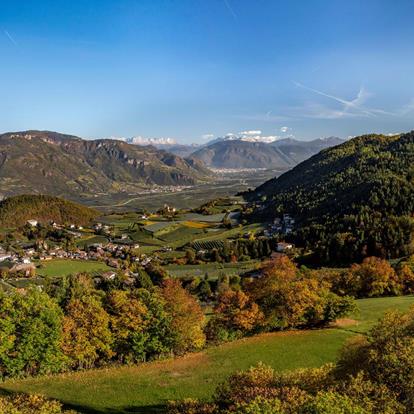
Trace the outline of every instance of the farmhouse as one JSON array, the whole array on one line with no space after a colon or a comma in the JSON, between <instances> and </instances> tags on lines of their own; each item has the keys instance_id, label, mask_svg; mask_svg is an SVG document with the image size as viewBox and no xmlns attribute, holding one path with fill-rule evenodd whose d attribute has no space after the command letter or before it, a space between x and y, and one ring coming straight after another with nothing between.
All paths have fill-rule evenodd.
<instances>
[{"instance_id":1,"label":"farmhouse","mask_svg":"<svg viewBox=\"0 0 414 414\"><path fill-rule=\"evenodd\" d=\"M6 260L11 258L12 256L12 255L8 253L3 253L5 254L0 254L0 262L2 262Z\"/></svg>"},{"instance_id":2,"label":"farmhouse","mask_svg":"<svg viewBox=\"0 0 414 414\"><path fill-rule=\"evenodd\" d=\"M293 248L293 244L283 242L279 242L278 244L277 242L277 252L283 253L287 251L292 249Z\"/></svg>"},{"instance_id":3,"label":"farmhouse","mask_svg":"<svg viewBox=\"0 0 414 414\"><path fill-rule=\"evenodd\" d=\"M22 273L27 277L31 276L35 274L36 268L34 264L32 263L18 263L11 267L9 271L11 273Z\"/></svg>"}]
</instances>

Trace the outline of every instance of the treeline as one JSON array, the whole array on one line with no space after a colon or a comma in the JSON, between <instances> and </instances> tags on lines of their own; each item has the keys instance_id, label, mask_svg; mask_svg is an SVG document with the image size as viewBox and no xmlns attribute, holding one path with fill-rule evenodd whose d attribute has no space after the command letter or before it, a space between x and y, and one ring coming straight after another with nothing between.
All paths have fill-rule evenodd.
<instances>
[{"instance_id":1,"label":"treeline","mask_svg":"<svg viewBox=\"0 0 414 414\"><path fill-rule=\"evenodd\" d=\"M304 328L314 326L322 326L346 314L355 308L351 297L342 297L330 291L330 283L300 271L287 257L266 265L261 278L247 280L243 283L223 277L214 293L210 291L210 299L215 303L213 315L207 322L199 300L193 293L194 285L187 284L185 289L179 280L169 278L155 267L148 273L141 270L133 287L120 275L111 281L102 281L96 287L90 275L84 274L63 278L60 282L46 286L44 291L34 288L0 293L0 374L2 378L54 373L102 366L115 363L135 363L185 353L203 348L207 341L217 343L260 332L292 328Z\"/></svg>"},{"instance_id":2,"label":"treeline","mask_svg":"<svg viewBox=\"0 0 414 414\"><path fill-rule=\"evenodd\" d=\"M350 295L356 298L405 295L414 293L414 255L405 260L399 261L393 268L387 260L374 257L369 257L363 260L362 264L354 264L350 267L346 269L322 269L317 272L321 278L330 282L332 287L332 291L340 295Z\"/></svg>"},{"instance_id":3,"label":"treeline","mask_svg":"<svg viewBox=\"0 0 414 414\"><path fill-rule=\"evenodd\" d=\"M199 254L197 257L204 261L219 262L228 262L226 263L241 261L245 261L253 259L257 259L268 258L272 252L276 250L278 241L276 238L256 237L250 234L249 238L241 238L225 240L216 247L206 250L204 254ZM191 263L191 256L187 255L188 263ZM188 249L187 252L193 250L194 254L193 256L195 261L195 251L192 249Z\"/></svg>"},{"instance_id":4,"label":"treeline","mask_svg":"<svg viewBox=\"0 0 414 414\"><path fill-rule=\"evenodd\" d=\"M248 370L235 373L225 383L218 385L212 401L207 403L195 400L170 403L169 414L191 414L195 413L212 414L360 414L402 414L414 412L414 310L404 314L394 312L388 313L366 335L354 337L344 346L338 362L334 365L327 365L321 368L300 370L286 373L277 373L271 368L261 364Z\"/></svg>"},{"instance_id":5,"label":"treeline","mask_svg":"<svg viewBox=\"0 0 414 414\"><path fill-rule=\"evenodd\" d=\"M206 343L203 331L204 315L197 301L175 280L167 280L159 287L150 290L146 289L114 290L105 291L96 289L89 275L81 274L66 279L65 283L56 287L50 295L35 288L22 291L18 290L0 294L0 374L1 378L55 373L67 370L97 367L113 362L128 363L150 360L166 355L179 354L200 348Z\"/></svg>"},{"instance_id":6,"label":"treeline","mask_svg":"<svg viewBox=\"0 0 414 414\"><path fill-rule=\"evenodd\" d=\"M307 257L307 261L311 263L344 264L361 261L364 257L375 256L385 258L395 258L407 256L413 253L413 247L414 221L410 215L396 216L382 212L366 206L361 206L358 212L340 217L325 216L322 223L312 223L301 227L290 237L299 245L304 247L305 251L313 251L312 255Z\"/></svg>"}]
</instances>

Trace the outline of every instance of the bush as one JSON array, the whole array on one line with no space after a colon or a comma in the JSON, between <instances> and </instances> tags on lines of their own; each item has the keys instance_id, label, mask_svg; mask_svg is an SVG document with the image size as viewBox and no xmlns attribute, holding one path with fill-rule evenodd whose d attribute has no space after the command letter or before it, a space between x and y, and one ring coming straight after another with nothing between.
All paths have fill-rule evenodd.
<instances>
[{"instance_id":1,"label":"bush","mask_svg":"<svg viewBox=\"0 0 414 414\"><path fill-rule=\"evenodd\" d=\"M3 414L65 414L76 414L76 412L72 410L63 410L62 405L60 402L52 400L48 400L42 396L38 395L30 395L18 394L12 396L4 397L0 397L0 413Z\"/></svg>"}]
</instances>

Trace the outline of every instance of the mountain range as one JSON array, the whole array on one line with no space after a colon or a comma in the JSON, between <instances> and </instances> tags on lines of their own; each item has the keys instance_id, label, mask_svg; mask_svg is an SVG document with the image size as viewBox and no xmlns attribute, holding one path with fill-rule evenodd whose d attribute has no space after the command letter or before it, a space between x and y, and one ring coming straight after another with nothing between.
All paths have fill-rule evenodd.
<instances>
[{"instance_id":1,"label":"mountain range","mask_svg":"<svg viewBox=\"0 0 414 414\"><path fill-rule=\"evenodd\" d=\"M301 141L291 138L282 139L266 142L253 140L226 138L218 139L192 153L192 157L199 159L205 163L208 167L220 169L233 169L256 168L278 169L283 170L289 169L323 149L343 143L343 139L333 137L322 139L318 139L310 141Z\"/></svg>"},{"instance_id":2,"label":"mountain range","mask_svg":"<svg viewBox=\"0 0 414 414\"><path fill-rule=\"evenodd\" d=\"M47 131L26 131L0 134L0 192L2 196L26 193L42 193L75 197L82 195L128 191L133 191L155 185L165 186L190 185L207 180L210 173L201 162L193 158L184 159L174 154L157 149L152 146L139 146L116 140L105 139L93 140L85 140L78 137Z\"/></svg>"},{"instance_id":3,"label":"mountain range","mask_svg":"<svg viewBox=\"0 0 414 414\"><path fill-rule=\"evenodd\" d=\"M307 141L303 141L292 138L281 139L276 136L263 136L260 131L246 131L238 135L230 134L216 138L204 144L181 144L170 138L153 138L135 137L122 139L126 142L136 145L151 145L155 147L175 154L181 157L191 157L201 160L208 167L216 169L252 169L261 168L285 170L289 169L323 149L343 143L345 140L335 137L331 137Z\"/></svg>"}]
</instances>

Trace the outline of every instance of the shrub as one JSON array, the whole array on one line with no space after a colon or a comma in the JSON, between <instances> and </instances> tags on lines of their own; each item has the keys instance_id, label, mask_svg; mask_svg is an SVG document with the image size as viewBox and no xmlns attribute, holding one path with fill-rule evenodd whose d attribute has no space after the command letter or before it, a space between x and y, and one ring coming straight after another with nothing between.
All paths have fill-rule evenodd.
<instances>
[{"instance_id":1,"label":"shrub","mask_svg":"<svg viewBox=\"0 0 414 414\"><path fill-rule=\"evenodd\" d=\"M4 397L0 397L0 413L3 414L64 414L76 414L76 412L72 410L63 410L62 405L60 402L53 400L48 400L42 396L38 395L32 395L16 394L16 395Z\"/></svg>"}]
</instances>

